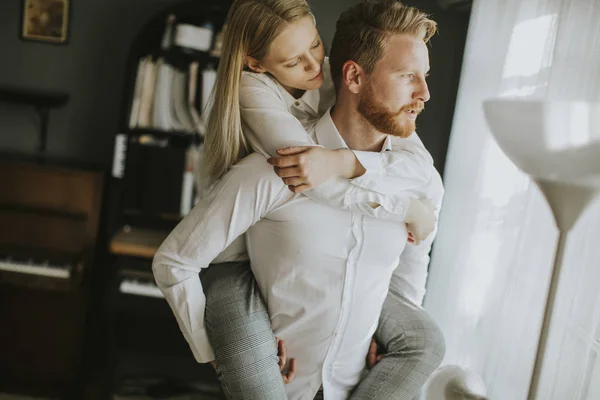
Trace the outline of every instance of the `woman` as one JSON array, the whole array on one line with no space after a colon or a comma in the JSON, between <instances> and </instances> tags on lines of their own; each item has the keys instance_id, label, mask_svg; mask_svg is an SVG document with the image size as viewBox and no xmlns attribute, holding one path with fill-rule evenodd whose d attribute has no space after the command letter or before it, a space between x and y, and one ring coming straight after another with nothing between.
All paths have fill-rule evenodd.
<instances>
[{"instance_id":1,"label":"woman","mask_svg":"<svg viewBox=\"0 0 600 400\"><path fill-rule=\"evenodd\" d=\"M429 154L412 141L396 142L390 154L344 150L334 150L318 147L304 128L333 105L335 94L329 75L323 47L307 3L303 0L238 0L233 4L227 19L228 29L224 37L223 56L219 67L213 105L210 113L205 148L208 176L216 181L235 163L252 150L271 157L284 155L288 157L270 160L276 167L276 171L293 192L302 192L314 200L380 218L387 218L408 224L418 242L432 230L420 227L417 222L432 211L418 201L412 200L419 186L429 180L432 164ZM209 268L202 273L202 282L206 297L205 329L215 354L217 370L227 398L286 399L281 379L277 375L285 362L285 355L278 359L275 339L257 343L251 337L238 338L234 346L222 328L231 331L233 323L220 306L224 303L243 304L247 314L251 314L272 336L267 313L247 263ZM369 366L375 367L360 385L364 392L386 380L387 372L378 370L372 353ZM271 348L261 361L254 359L246 366L236 354L252 348L264 348L265 344ZM243 250L243 241L236 241L217 261L238 261ZM343 200L349 192L357 194L364 201L348 205ZM210 362L196 350L195 355L199 362ZM389 338L379 338L381 343L393 343ZM284 380L293 377L284 373ZM388 348L388 353L399 349Z\"/></svg>"}]
</instances>

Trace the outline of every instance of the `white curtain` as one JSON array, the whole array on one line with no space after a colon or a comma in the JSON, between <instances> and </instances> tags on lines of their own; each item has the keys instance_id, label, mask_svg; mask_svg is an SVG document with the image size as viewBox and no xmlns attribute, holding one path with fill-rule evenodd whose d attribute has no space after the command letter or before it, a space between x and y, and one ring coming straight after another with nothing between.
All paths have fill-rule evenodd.
<instances>
[{"instance_id":1,"label":"white curtain","mask_svg":"<svg viewBox=\"0 0 600 400\"><path fill-rule=\"evenodd\" d=\"M484 99L501 96L559 100L600 101L600 0L474 0L445 172L446 195L441 215L440 228L433 252L425 306L440 325L446 337L447 349L445 364L459 364L473 369L483 377L492 400L519 400L527 397L535 357L557 237L557 232L550 210L536 186L507 159L494 142L483 115L482 104ZM556 314L550 329L549 348L542 371L541 387L538 400L600 400L600 202L596 201L582 216L568 238L558 292ZM588 115L584 118L600 118Z\"/></svg>"}]
</instances>

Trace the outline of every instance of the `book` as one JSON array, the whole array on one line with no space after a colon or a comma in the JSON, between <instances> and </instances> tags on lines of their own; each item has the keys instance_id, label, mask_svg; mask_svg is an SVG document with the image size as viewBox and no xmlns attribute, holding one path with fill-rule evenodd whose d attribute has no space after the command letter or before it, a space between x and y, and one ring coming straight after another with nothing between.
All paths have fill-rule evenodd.
<instances>
[{"instance_id":1,"label":"book","mask_svg":"<svg viewBox=\"0 0 600 400\"><path fill-rule=\"evenodd\" d=\"M139 60L138 65L136 76L134 91L134 95L131 108L129 123L129 128L132 129L137 127L140 110L141 95L144 79L144 74L148 58L144 57Z\"/></svg>"},{"instance_id":2,"label":"book","mask_svg":"<svg viewBox=\"0 0 600 400\"><path fill-rule=\"evenodd\" d=\"M152 123L153 104L154 100L157 82L157 71L160 60L157 62L153 61L149 56L145 66L143 76L143 86L140 95L140 106L137 126L144 128L151 128L153 124Z\"/></svg>"}]
</instances>

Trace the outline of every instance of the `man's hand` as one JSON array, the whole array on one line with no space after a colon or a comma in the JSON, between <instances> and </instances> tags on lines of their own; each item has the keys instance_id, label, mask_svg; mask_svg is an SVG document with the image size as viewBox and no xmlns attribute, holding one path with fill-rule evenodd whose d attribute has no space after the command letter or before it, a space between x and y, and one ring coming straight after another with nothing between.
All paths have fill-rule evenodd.
<instances>
[{"instance_id":1,"label":"man's hand","mask_svg":"<svg viewBox=\"0 0 600 400\"><path fill-rule=\"evenodd\" d=\"M435 228L436 218L433 204L428 199L425 198L421 199L410 199L410 204L406 214L406 222L408 230L412 235L415 245L417 245L431 234Z\"/></svg>"},{"instance_id":2,"label":"man's hand","mask_svg":"<svg viewBox=\"0 0 600 400\"><path fill-rule=\"evenodd\" d=\"M364 174L364 169L352 152L346 149L330 150L316 146L296 146L277 150L279 157L268 158L269 164L273 165L276 173L284 182L293 193L301 193L312 188L319 186L330 179L338 177L351 178Z\"/></svg>"},{"instance_id":3,"label":"man's hand","mask_svg":"<svg viewBox=\"0 0 600 400\"><path fill-rule=\"evenodd\" d=\"M276 345L277 345L279 361L278 362L280 370L284 384L288 384L294 379L295 375L295 358L290 359L289 367L287 373L284 373L284 369L286 364L287 358L287 354L285 346L284 341L276 337Z\"/></svg>"},{"instance_id":4,"label":"man's hand","mask_svg":"<svg viewBox=\"0 0 600 400\"><path fill-rule=\"evenodd\" d=\"M384 354L385 353L383 353L379 351L377 342L373 339L372 339L367 356L367 365L369 369L372 369L382 358Z\"/></svg>"}]
</instances>

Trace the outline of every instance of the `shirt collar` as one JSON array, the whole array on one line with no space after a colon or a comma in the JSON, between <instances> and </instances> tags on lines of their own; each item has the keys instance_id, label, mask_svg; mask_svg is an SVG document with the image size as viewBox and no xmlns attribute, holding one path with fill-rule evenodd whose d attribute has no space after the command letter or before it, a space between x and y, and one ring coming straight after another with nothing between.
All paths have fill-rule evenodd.
<instances>
[{"instance_id":1,"label":"shirt collar","mask_svg":"<svg viewBox=\"0 0 600 400\"><path fill-rule=\"evenodd\" d=\"M318 113L320 98L320 90L307 90L300 98L296 99L284 88L278 82L274 80L277 84L283 95L285 101L289 110L296 102L303 102L307 104L315 113Z\"/></svg>"},{"instance_id":2,"label":"shirt collar","mask_svg":"<svg viewBox=\"0 0 600 400\"><path fill-rule=\"evenodd\" d=\"M319 145L329 149L349 148L340 134L331 117L331 108L329 108L316 124L315 129L315 134ZM385 141L380 152L391 150L392 146L390 135L386 135Z\"/></svg>"}]
</instances>

